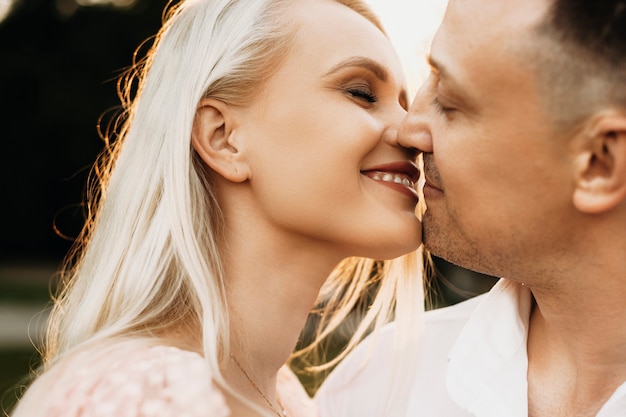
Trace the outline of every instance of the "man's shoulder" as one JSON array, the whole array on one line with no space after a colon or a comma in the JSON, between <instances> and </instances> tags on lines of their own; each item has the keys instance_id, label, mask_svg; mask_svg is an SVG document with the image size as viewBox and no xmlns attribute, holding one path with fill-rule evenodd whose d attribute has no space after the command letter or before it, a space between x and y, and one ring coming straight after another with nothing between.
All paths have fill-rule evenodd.
<instances>
[{"instance_id":1,"label":"man's shoulder","mask_svg":"<svg viewBox=\"0 0 626 417\"><path fill-rule=\"evenodd\" d=\"M469 319L480 303L485 298L486 294L483 294L476 296L452 305L427 311L424 318L425 324L427 327L439 327L449 325L464 325Z\"/></svg>"},{"instance_id":2,"label":"man's shoulder","mask_svg":"<svg viewBox=\"0 0 626 417\"><path fill-rule=\"evenodd\" d=\"M341 362L324 383L317 395L317 400L323 415L325 410L345 410L344 415L360 415L364 416L385 415L404 415L412 400L411 398L416 388L424 392L437 391L439 396L444 395L444 377L448 354L454 342L478 305L484 297L478 296L451 306L429 311L424 314L422 332L417 336L417 342L404 344L401 342L405 336L398 331L398 327L393 323L386 326L377 334L369 337ZM401 387L394 388L396 396L392 399L402 412L383 413L381 398L387 388L393 386L400 376L403 382Z\"/></svg>"},{"instance_id":3,"label":"man's shoulder","mask_svg":"<svg viewBox=\"0 0 626 417\"><path fill-rule=\"evenodd\" d=\"M423 318L423 332L419 335L418 350L422 350L430 345L444 346L447 341L451 345L484 297L483 294L453 305L432 310L426 311ZM396 338L397 328L396 324L392 322L381 329L378 334L369 336L330 374L335 377L341 373L353 373L351 369L361 368L362 363L368 363L364 367L375 367L377 363L384 363L399 351L394 345ZM419 354L419 352L406 351L405 354L412 355Z\"/></svg>"}]
</instances>

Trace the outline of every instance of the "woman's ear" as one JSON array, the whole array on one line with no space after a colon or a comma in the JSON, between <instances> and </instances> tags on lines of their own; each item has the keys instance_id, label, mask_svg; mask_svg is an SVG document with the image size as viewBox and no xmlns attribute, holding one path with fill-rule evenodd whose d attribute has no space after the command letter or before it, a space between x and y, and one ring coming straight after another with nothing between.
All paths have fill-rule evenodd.
<instances>
[{"instance_id":1,"label":"woman's ear","mask_svg":"<svg viewBox=\"0 0 626 417\"><path fill-rule=\"evenodd\" d=\"M249 179L249 168L245 156L245 151L238 135L239 131L236 116L231 107L219 100L207 98L200 101L195 116L192 134L192 143L194 148L203 161L214 171L229 181L239 183Z\"/></svg>"},{"instance_id":2,"label":"woman's ear","mask_svg":"<svg viewBox=\"0 0 626 417\"><path fill-rule=\"evenodd\" d=\"M576 159L576 187L573 198L573 203L578 210L585 213L595 214L609 211L626 201L626 113L622 112L603 113L589 125L582 134L584 135L584 149L581 148Z\"/></svg>"}]
</instances>

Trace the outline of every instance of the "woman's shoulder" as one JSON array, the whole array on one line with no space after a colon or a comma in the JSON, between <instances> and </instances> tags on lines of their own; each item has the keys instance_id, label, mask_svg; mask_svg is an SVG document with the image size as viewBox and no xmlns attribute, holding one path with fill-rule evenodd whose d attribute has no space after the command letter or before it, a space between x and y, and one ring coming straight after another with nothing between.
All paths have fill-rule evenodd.
<instances>
[{"instance_id":1,"label":"woman's shoulder","mask_svg":"<svg viewBox=\"0 0 626 417\"><path fill-rule=\"evenodd\" d=\"M62 360L41 376L28 390L14 416L85 417L113 416L120 417L148 417L160 415L173 415L221 417L229 414L223 395L214 382L207 362L197 353L170 346L125 342L103 347L85 349Z\"/></svg>"}]
</instances>

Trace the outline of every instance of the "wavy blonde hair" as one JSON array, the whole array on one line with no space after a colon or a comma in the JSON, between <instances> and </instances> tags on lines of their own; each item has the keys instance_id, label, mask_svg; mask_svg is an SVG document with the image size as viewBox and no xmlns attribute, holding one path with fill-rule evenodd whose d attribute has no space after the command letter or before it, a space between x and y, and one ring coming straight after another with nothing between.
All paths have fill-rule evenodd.
<instances>
[{"instance_id":1,"label":"wavy blonde hair","mask_svg":"<svg viewBox=\"0 0 626 417\"><path fill-rule=\"evenodd\" d=\"M220 244L223 225L221 211L203 164L191 146L191 132L197 105L202 98L211 97L232 105L244 105L254 99L256 93L290 49L298 28L286 18L285 9L298 0L187 0L167 8L163 24L145 58L136 61L130 71L120 79L119 90L124 110L105 137L106 148L93 171L95 180L88 189L88 220L62 270L62 283L51 313L43 358L47 368L69 352L91 342L129 337L158 337L173 329L201 330L204 355L218 381L223 384L218 364L229 351L229 321ZM331 276L320 295L326 313L318 331L320 340L337 329L344 318L357 307L362 297L376 283L377 293L347 349L335 361L339 360L373 327L379 327L393 318L412 324L422 308L421 260L417 253L392 262L383 262L354 258L346 259ZM382 30L380 23L363 2L356 0L335 0L361 14ZM306 352L320 345L316 341Z\"/></svg>"}]
</instances>

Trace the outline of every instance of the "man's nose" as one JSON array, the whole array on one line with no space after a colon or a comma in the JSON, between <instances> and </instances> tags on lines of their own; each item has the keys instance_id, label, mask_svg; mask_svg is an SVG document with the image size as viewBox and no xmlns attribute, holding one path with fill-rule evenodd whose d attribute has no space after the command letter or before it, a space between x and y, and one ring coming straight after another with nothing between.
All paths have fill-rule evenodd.
<instances>
[{"instance_id":1,"label":"man's nose","mask_svg":"<svg viewBox=\"0 0 626 417\"><path fill-rule=\"evenodd\" d=\"M431 120L432 114L432 108L429 101L429 93L430 89L428 85L429 79L418 92L408 112L400 124L397 139L400 146L417 149L419 152L431 153L433 149L432 136L432 125Z\"/></svg>"}]
</instances>

